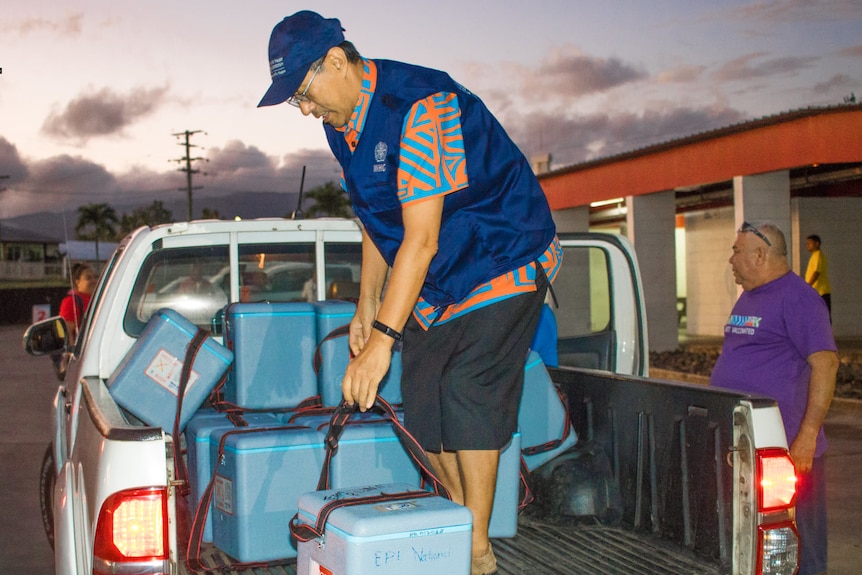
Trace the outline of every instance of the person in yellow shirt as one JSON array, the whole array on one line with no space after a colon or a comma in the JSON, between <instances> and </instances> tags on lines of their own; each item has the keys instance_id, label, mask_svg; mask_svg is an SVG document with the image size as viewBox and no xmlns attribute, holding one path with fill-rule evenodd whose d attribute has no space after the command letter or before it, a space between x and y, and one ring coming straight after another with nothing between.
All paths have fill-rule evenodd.
<instances>
[{"instance_id":1,"label":"person in yellow shirt","mask_svg":"<svg viewBox=\"0 0 862 575\"><path fill-rule=\"evenodd\" d=\"M814 234L808 236L806 240L807 249L811 254L807 267L805 275L806 282L814 288L821 296L825 302L829 311L830 323L831 321L831 288L828 277L828 261L826 256L820 248L821 240L819 236Z\"/></svg>"}]
</instances>

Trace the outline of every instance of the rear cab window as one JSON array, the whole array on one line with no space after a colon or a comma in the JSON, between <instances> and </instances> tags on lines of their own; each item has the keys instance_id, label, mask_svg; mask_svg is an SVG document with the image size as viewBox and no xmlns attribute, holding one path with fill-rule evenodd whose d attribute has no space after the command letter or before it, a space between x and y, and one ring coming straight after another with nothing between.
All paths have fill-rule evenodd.
<instances>
[{"instance_id":1,"label":"rear cab window","mask_svg":"<svg viewBox=\"0 0 862 575\"><path fill-rule=\"evenodd\" d=\"M274 302L315 301L327 299L357 299L361 265L361 244L353 242L336 242L324 243L320 252L324 254L323 279L318 281L318 245L313 242L249 243L236 245L236 265L231 265L231 245L156 248L147 257L138 274L124 318L124 331L134 337L139 336L151 316L162 307L172 309L202 328L219 335L224 308L231 302Z\"/></svg>"}]
</instances>

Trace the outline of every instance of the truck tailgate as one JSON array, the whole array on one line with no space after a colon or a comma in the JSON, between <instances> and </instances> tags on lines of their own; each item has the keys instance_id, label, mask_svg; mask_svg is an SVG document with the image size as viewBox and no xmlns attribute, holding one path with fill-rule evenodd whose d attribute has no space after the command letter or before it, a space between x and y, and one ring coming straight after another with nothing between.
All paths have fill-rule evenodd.
<instances>
[{"instance_id":1,"label":"truck tailgate","mask_svg":"<svg viewBox=\"0 0 862 575\"><path fill-rule=\"evenodd\" d=\"M497 540L493 543L498 562L499 575L519 575L531 573L577 575L652 575L659 573L666 575L718 575L722 572L715 566L677 546L648 535L638 534L618 528L596 525L558 526L522 518L519 522L518 536L512 539Z\"/></svg>"}]
</instances>

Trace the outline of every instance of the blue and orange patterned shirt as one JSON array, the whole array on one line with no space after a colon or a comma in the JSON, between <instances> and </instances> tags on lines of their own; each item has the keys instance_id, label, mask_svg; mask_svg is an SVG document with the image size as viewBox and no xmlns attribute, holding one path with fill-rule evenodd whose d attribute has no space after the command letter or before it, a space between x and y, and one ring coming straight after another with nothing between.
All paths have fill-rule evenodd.
<instances>
[{"instance_id":1,"label":"blue and orange patterned shirt","mask_svg":"<svg viewBox=\"0 0 862 575\"><path fill-rule=\"evenodd\" d=\"M404 121L399 153L398 181L398 197L403 207L436 197L458 192L469 185L468 170L460 120L461 111L455 93L439 92L415 103ZM440 309L426 302L420 297L414 309L414 317L426 330L433 324L441 324L474 310L536 289L536 262L532 262L477 286L461 301ZM360 97L349 122L339 129L351 149L355 148L361 136L377 81L377 68L372 60L364 60L364 73ZM553 282L562 259L562 249L556 237L538 260L549 280ZM346 184L342 175L342 188Z\"/></svg>"}]
</instances>

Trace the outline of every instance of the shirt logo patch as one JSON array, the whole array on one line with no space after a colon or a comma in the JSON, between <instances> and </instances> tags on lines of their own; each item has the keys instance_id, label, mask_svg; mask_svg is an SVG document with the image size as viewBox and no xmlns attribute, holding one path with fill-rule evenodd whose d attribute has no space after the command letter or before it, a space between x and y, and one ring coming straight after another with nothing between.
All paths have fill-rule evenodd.
<instances>
[{"instance_id":1,"label":"shirt logo patch","mask_svg":"<svg viewBox=\"0 0 862 575\"><path fill-rule=\"evenodd\" d=\"M755 328L759 327L762 318L757 316L749 316L731 315L728 321L728 325L735 326L751 327Z\"/></svg>"},{"instance_id":2,"label":"shirt logo patch","mask_svg":"<svg viewBox=\"0 0 862 575\"><path fill-rule=\"evenodd\" d=\"M761 322L762 317L754 316L731 315L725 327L725 333L728 333L740 335L754 335Z\"/></svg>"},{"instance_id":3,"label":"shirt logo patch","mask_svg":"<svg viewBox=\"0 0 862 575\"><path fill-rule=\"evenodd\" d=\"M374 149L374 155L375 161L379 163L385 161L387 152L388 152L388 146L382 141L377 143Z\"/></svg>"},{"instance_id":4,"label":"shirt logo patch","mask_svg":"<svg viewBox=\"0 0 862 575\"><path fill-rule=\"evenodd\" d=\"M386 172L386 166L385 162L388 151L388 147L386 143L381 141L374 146L374 158L376 163L373 167L373 172Z\"/></svg>"}]
</instances>

